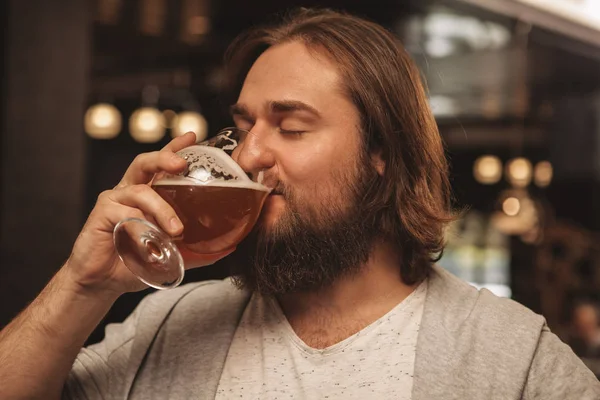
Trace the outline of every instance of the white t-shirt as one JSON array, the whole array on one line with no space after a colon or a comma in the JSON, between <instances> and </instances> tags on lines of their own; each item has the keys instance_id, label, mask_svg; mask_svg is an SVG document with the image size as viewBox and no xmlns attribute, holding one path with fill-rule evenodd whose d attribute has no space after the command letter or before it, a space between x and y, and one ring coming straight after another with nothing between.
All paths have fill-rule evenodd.
<instances>
[{"instance_id":1,"label":"white t-shirt","mask_svg":"<svg viewBox=\"0 0 600 400\"><path fill-rule=\"evenodd\" d=\"M403 301L382 317L360 331L344 340L324 349L311 348L296 335L275 299L256 294L252 296L236 332L227 357L216 395L216 400L233 399L384 399L389 398L411 400L416 343L427 289L426 280Z\"/></svg>"}]
</instances>

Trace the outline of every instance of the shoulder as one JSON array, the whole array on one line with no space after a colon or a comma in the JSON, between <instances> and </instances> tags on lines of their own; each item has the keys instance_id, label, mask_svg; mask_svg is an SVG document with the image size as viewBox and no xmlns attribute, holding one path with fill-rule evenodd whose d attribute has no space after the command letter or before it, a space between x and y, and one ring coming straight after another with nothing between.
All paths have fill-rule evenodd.
<instances>
[{"instance_id":1,"label":"shoulder","mask_svg":"<svg viewBox=\"0 0 600 400\"><path fill-rule=\"evenodd\" d=\"M482 373L481 367L485 366L486 371L500 371L508 376L515 374L525 378L545 325L545 319L522 305L510 299L497 297L486 289L479 290L442 269L435 267L429 279L428 290L422 321L423 348L430 349L432 356L442 345L446 350L449 363L460 369L471 372L475 377ZM490 365L490 360L495 361Z\"/></svg>"},{"instance_id":2,"label":"shoulder","mask_svg":"<svg viewBox=\"0 0 600 400\"><path fill-rule=\"evenodd\" d=\"M185 398L208 393L211 385L218 381L218 377L237 327L250 297L250 292L239 289L232 284L231 280L227 279L223 281L212 281L184 286L178 289L163 291L150 295L138 323L138 328L132 347L130 360L134 360L135 373L130 376L135 377L134 390L144 393L143 398L151 397L162 398L169 397L169 388L157 382L156 377L163 374L165 365L169 365L169 374L174 380L170 383L179 387L181 382L186 382ZM201 382L197 380L198 375L207 379Z\"/></svg>"},{"instance_id":3,"label":"shoulder","mask_svg":"<svg viewBox=\"0 0 600 400\"><path fill-rule=\"evenodd\" d=\"M95 398L100 394L105 398L124 398L123 393L129 392L136 381L141 380L148 391L160 387L153 374L163 365L170 365L172 370L190 365L211 365L207 359L201 358L208 354L223 354L234 332L239 318L249 298L249 293L235 287L229 279L221 281L209 281L187 284L174 289L163 290L148 294L124 322L107 325L104 339L100 342L82 350L73 366L66 389L75 398ZM203 346L200 352L189 352L190 340L195 341L196 347ZM189 356L201 357L190 361ZM157 395L163 399L169 396ZM205 371L207 377L210 371Z\"/></svg>"},{"instance_id":4,"label":"shoulder","mask_svg":"<svg viewBox=\"0 0 600 400\"><path fill-rule=\"evenodd\" d=\"M429 305L432 312L437 313L441 311L448 316L443 320L447 326L456 328L460 325L467 324L475 329L482 329L486 328L494 330L509 331L518 334L528 331L538 336L545 323L545 318L513 300L497 296L486 289L479 290L448 272L436 266L430 276L428 288Z\"/></svg>"},{"instance_id":5,"label":"shoulder","mask_svg":"<svg viewBox=\"0 0 600 400\"><path fill-rule=\"evenodd\" d=\"M234 286L230 278L222 280L212 280L199 282L189 283L173 289L155 291L144 298L142 304L155 310L186 306L191 302L196 301L203 301L212 304L221 304L228 301L234 301L243 295L243 291Z\"/></svg>"},{"instance_id":6,"label":"shoulder","mask_svg":"<svg viewBox=\"0 0 600 400\"><path fill-rule=\"evenodd\" d=\"M503 398L518 398L526 381L528 373L544 324L545 319L512 300L497 297L487 290L479 290L438 267L434 267L428 279L428 287L418 340L415 364L415 386L429 394L435 393L442 397L449 386L461 387L463 398L490 398L501 393ZM427 386L427 381L434 375L437 379L435 385Z\"/></svg>"},{"instance_id":7,"label":"shoulder","mask_svg":"<svg viewBox=\"0 0 600 400\"><path fill-rule=\"evenodd\" d=\"M155 291L146 295L129 316L122 323L111 323L106 326L104 339L99 345L108 349L107 356L124 345L133 341L138 342L150 342L159 331L172 327L176 327L187 316L197 324L209 324L215 319L230 313L237 314L242 307L246 304L249 294L236 288L229 279L189 283L173 289Z\"/></svg>"},{"instance_id":8,"label":"shoulder","mask_svg":"<svg viewBox=\"0 0 600 400\"><path fill-rule=\"evenodd\" d=\"M247 291L238 289L229 278L222 280L213 280L186 284L174 289L157 291L146 296L138 307L139 318L146 320L155 320L167 318L172 321L181 315L189 317L197 315L202 316L205 321L228 312L235 312L246 303L250 295Z\"/></svg>"},{"instance_id":9,"label":"shoulder","mask_svg":"<svg viewBox=\"0 0 600 400\"><path fill-rule=\"evenodd\" d=\"M429 278L427 295L419 335L415 368L415 392L426 398L438 396L443 399L449 387L459 388L461 398L542 398L555 399L570 398L568 393L587 393L577 398L598 398L587 396L588 391L597 391L597 384L590 384L593 380L591 375L566 345L550 332L543 317L513 300L497 297L486 289L479 290L438 267L434 267Z\"/></svg>"}]
</instances>

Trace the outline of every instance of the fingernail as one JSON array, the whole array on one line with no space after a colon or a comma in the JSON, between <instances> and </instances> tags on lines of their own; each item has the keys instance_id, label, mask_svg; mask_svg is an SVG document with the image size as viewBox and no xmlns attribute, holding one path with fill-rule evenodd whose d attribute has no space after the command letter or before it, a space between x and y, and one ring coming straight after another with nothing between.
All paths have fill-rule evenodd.
<instances>
[{"instance_id":1,"label":"fingernail","mask_svg":"<svg viewBox=\"0 0 600 400\"><path fill-rule=\"evenodd\" d=\"M190 131L186 132L184 136L188 137L192 135L189 134L193 134L195 138L195 136L196 136L194 132L193 131Z\"/></svg>"},{"instance_id":2,"label":"fingernail","mask_svg":"<svg viewBox=\"0 0 600 400\"><path fill-rule=\"evenodd\" d=\"M174 217L170 220L171 229L172 227L173 231L178 231L183 227L181 222L180 222L178 218Z\"/></svg>"}]
</instances>

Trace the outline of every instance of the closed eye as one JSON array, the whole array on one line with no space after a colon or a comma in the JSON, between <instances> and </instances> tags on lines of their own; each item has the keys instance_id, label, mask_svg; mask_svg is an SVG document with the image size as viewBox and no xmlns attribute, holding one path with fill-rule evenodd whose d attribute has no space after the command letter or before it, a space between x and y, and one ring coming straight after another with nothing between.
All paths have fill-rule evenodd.
<instances>
[{"instance_id":1,"label":"closed eye","mask_svg":"<svg viewBox=\"0 0 600 400\"><path fill-rule=\"evenodd\" d=\"M279 129L279 130L281 134L290 135L300 135L306 132L307 131L293 130L288 130L280 128Z\"/></svg>"}]
</instances>

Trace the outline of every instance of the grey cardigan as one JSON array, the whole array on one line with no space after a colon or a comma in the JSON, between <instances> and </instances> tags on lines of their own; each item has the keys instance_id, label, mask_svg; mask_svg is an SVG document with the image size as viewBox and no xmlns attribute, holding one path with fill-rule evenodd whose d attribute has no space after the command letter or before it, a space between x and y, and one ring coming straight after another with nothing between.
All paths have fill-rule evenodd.
<instances>
[{"instance_id":1,"label":"grey cardigan","mask_svg":"<svg viewBox=\"0 0 600 400\"><path fill-rule=\"evenodd\" d=\"M600 383L568 347L549 331L542 317L513 301L496 297L487 290L479 291L436 266L429 278L428 291L417 345L412 398L416 400L455 399L578 399L600 399ZM64 390L65 399L214 399L231 340L250 297L248 292L235 289L229 280L189 284L173 290L157 292L146 297L124 323L107 326L105 340L80 351Z\"/></svg>"}]
</instances>

